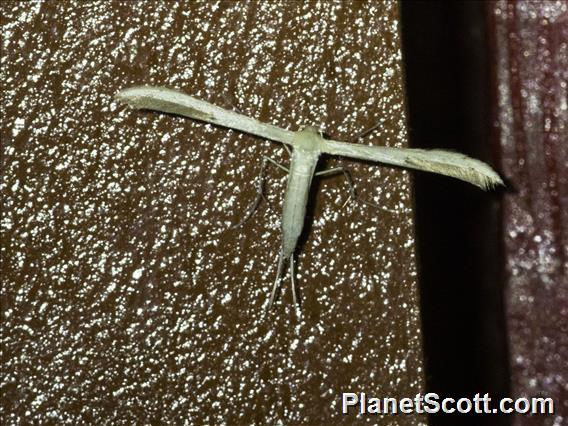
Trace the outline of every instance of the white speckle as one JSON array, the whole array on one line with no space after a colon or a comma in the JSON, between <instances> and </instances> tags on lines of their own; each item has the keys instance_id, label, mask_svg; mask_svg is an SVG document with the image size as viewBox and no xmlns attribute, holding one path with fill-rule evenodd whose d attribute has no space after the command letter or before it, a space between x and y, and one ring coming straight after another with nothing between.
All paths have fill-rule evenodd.
<instances>
[{"instance_id":1,"label":"white speckle","mask_svg":"<svg viewBox=\"0 0 568 426\"><path fill-rule=\"evenodd\" d=\"M139 268L133 272L132 277L134 280L138 280L142 275L144 268Z\"/></svg>"},{"instance_id":2,"label":"white speckle","mask_svg":"<svg viewBox=\"0 0 568 426\"><path fill-rule=\"evenodd\" d=\"M15 138L17 136L24 127L25 125L25 120L22 118L16 118L14 122L14 125L12 130L12 134Z\"/></svg>"},{"instance_id":3,"label":"white speckle","mask_svg":"<svg viewBox=\"0 0 568 426\"><path fill-rule=\"evenodd\" d=\"M117 193L121 191L121 189L120 185L116 182L110 182L107 187L107 190L112 193Z\"/></svg>"}]
</instances>

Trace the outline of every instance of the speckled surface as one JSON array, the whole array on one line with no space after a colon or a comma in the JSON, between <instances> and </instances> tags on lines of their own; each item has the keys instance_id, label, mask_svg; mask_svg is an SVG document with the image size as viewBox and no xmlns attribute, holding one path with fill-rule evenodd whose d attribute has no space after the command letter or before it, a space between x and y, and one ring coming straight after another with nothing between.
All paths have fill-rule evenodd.
<instances>
[{"instance_id":1,"label":"speckled surface","mask_svg":"<svg viewBox=\"0 0 568 426\"><path fill-rule=\"evenodd\" d=\"M568 151L568 5L565 1L547 2L509 2L499 1L491 4L491 17L495 30L494 44L497 61L495 66L498 98L495 120L502 156L502 168L511 189L504 200L504 237L508 285L506 298L511 366L511 388L513 396L546 396L555 399L555 416L516 416L515 425L565 425L568 421Z\"/></svg>"},{"instance_id":2,"label":"speckled surface","mask_svg":"<svg viewBox=\"0 0 568 426\"><path fill-rule=\"evenodd\" d=\"M165 85L294 131L305 125L317 125L335 139L351 140L361 131L379 123L378 129L360 143L405 147L406 137L397 3L361 4L112 2L67 1L43 3L2 2L2 14L2 260L2 417L10 424L25 422L88 423L102 420L109 423L254 423L295 424L354 423L356 417L340 415L340 392L365 392L378 396L414 396L423 386L410 179L406 171L329 158L324 166L344 165L352 171L361 196L390 209L393 213L351 203L342 208L348 194L341 177L326 179L315 185L304 244L298 249L298 282L302 306L301 315L294 314L288 285L271 313L263 315L275 272L284 174L270 169L266 201L243 227L231 230L253 199L262 154L286 163L288 154L277 144L185 119L128 109L111 100L117 90L136 84ZM395 424L421 424L423 416L398 417ZM365 418L391 425L394 419Z\"/></svg>"}]
</instances>

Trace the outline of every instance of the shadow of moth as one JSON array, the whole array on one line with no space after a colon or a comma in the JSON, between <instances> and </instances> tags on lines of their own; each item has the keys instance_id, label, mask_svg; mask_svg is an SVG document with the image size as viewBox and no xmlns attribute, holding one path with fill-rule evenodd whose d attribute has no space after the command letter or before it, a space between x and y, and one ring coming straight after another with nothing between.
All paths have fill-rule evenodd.
<instances>
[{"instance_id":1,"label":"shadow of moth","mask_svg":"<svg viewBox=\"0 0 568 426\"><path fill-rule=\"evenodd\" d=\"M289 263L293 300L297 304L294 274L294 251L304 224L309 191L315 172L319 156L323 154L342 156L401 167L436 173L460 179L486 190L494 186L504 184L498 174L487 164L459 153L441 150L431 150L396 148L363 145L326 139L314 128L308 127L295 133L219 107L177 91L161 87L142 86L124 89L115 95L115 99L134 108L159 111L179 115L233 129L285 144L293 148L292 152L284 201L281 225L282 237L278 260L277 272L268 305L270 310L286 263ZM333 169L318 173L323 174L342 170Z\"/></svg>"}]
</instances>

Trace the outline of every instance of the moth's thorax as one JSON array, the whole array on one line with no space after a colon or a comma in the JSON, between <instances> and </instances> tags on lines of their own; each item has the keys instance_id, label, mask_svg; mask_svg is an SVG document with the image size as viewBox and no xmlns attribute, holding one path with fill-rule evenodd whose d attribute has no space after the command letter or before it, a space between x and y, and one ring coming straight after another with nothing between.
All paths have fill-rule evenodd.
<instances>
[{"instance_id":1,"label":"moth's thorax","mask_svg":"<svg viewBox=\"0 0 568 426\"><path fill-rule=\"evenodd\" d=\"M325 140L321 135L320 131L314 127L310 126L306 126L305 128L299 131L294 134L295 143L294 147L303 151L307 151L320 152Z\"/></svg>"}]
</instances>

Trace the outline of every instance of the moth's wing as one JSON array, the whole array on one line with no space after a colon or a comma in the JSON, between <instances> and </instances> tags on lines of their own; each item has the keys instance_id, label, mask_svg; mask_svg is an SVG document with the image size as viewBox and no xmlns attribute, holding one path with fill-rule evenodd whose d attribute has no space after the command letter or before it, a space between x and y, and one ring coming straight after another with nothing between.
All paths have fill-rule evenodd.
<instances>
[{"instance_id":1,"label":"moth's wing","mask_svg":"<svg viewBox=\"0 0 568 426\"><path fill-rule=\"evenodd\" d=\"M134 108L152 110L184 116L225 127L235 129L268 139L293 145L293 132L283 129L219 107L175 90L160 87L148 86L138 86L122 90L115 95L115 99Z\"/></svg>"},{"instance_id":2,"label":"moth's wing","mask_svg":"<svg viewBox=\"0 0 568 426\"><path fill-rule=\"evenodd\" d=\"M372 146L325 140L323 151L332 154L372 161L441 174L463 180L486 190L497 185L503 185L501 178L488 164L459 153L442 150L429 150L396 148Z\"/></svg>"}]
</instances>

